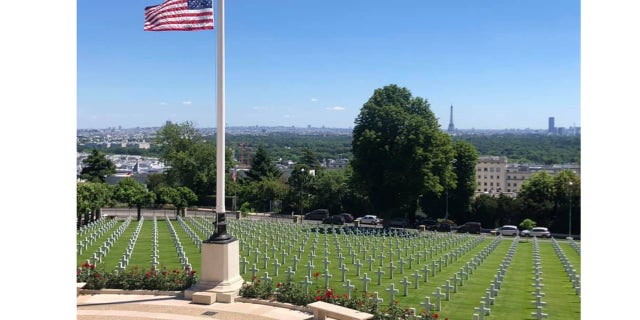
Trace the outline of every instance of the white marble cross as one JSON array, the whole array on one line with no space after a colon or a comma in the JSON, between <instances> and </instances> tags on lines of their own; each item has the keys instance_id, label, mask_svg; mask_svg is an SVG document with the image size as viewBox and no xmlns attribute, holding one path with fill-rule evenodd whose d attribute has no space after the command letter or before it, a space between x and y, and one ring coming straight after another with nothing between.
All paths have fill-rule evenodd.
<instances>
[{"instance_id":1,"label":"white marble cross","mask_svg":"<svg viewBox=\"0 0 640 320\"><path fill-rule=\"evenodd\" d=\"M395 299L395 294L400 291L399 290L395 288L395 284L393 283L391 283L391 287L384 290L390 292L391 302L392 304Z\"/></svg>"}]
</instances>

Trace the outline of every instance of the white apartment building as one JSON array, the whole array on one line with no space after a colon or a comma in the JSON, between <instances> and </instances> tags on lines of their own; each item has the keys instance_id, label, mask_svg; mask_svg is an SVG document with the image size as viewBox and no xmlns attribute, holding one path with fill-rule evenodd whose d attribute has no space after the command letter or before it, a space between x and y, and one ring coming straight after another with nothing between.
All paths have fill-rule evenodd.
<instances>
[{"instance_id":1,"label":"white apartment building","mask_svg":"<svg viewBox=\"0 0 640 320\"><path fill-rule=\"evenodd\" d=\"M527 164L509 164L507 158L502 156L480 156L476 168L476 179L477 183L476 192L476 196L483 194L487 194L493 196L498 196L502 194L513 197L517 196L524 182L534 174L543 171L553 175L565 170L570 170L580 176L580 166L575 164L549 165Z\"/></svg>"},{"instance_id":2,"label":"white apartment building","mask_svg":"<svg viewBox=\"0 0 640 320\"><path fill-rule=\"evenodd\" d=\"M494 194L504 193L506 184L507 158L503 156L480 156L476 168L476 180L477 184L476 191L476 195L485 194L493 195Z\"/></svg>"}]
</instances>

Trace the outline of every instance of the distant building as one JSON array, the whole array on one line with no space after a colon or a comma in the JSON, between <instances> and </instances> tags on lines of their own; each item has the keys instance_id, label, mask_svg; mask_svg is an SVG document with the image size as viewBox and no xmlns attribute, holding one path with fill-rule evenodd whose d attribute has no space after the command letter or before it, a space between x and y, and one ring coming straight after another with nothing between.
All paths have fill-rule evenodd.
<instances>
[{"instance_id":1,"label":"distant building","mask_svg":"<svg viewBox=\"0 0 640 320\"><path fill-rule=\"evenodd\" d=\"M555 134L556 131L555 126L555 118L553 117L549 117L548 120L548 132L552 134Z\"/></svg>"},{"instance_id":2,"label":"distant building","mask_svg":"<svg viewBox=\"0 0 640 320\"><path fill-rule=\"evenodd\" d=\"M138 148L141 149L150 149L150 143L148 142L143 141L138 143Z\"/></svg>"},{"instance_id":3,"label":"distant building","mask_svg":"<svg viewBox=\"0 0 640 320\"><path fill-rule=\"evenodd\" d=\"M505 181L505 174L507 166L507 157L501 156L480 156L476 168L476 179L477 185L476 190L476 194L490 194L490 195L502 193L504 191Z\"/></svg>"},{"instance_id":4,"label":"distant building","mask_svg":"<svg viewBox=\"0 0 640 320\"><path fill-rule=\"evenodd\" d=\"M519 194L523 183L534 174L544 171L552 175L557 174L565 170L572 170L575 174L580 175L580 165L574 164L558 164L550 165L528 164L509 164L506 157L498 156L480 156L476 168L476 178L477 182L476 195L487 194L493 196L505 195L515 197Z\"/></svg>"}]
</instances>

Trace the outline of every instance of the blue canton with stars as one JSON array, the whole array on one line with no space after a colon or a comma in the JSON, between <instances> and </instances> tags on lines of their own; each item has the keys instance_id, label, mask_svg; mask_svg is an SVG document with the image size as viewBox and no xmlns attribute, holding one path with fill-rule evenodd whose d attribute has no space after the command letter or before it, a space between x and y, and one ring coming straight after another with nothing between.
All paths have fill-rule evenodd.
<instances>
[{"instance_id":1,"label":"blue canton with stars","mask_svg":"<svg viewBox=\"0 0 640 320\"><path fill-rule=\"evenodd\" d=\"M197 9L212 8L212 0L188 0L188 8L191 9Z\"/></svg>"}]
</instances>

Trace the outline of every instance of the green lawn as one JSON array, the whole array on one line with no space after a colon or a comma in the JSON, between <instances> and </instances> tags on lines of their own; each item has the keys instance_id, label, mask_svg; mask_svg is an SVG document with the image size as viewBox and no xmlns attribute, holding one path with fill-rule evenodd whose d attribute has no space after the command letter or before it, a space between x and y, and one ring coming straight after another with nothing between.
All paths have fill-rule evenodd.
<instances>
[{"instance_id":1,"label":"green lawn","mask_svg":"<svg viewBox=\"0 0 640 320\"><path fill-rule=\"evenodd\" d=\"M390 294L387 290L393 282L399 291L394 297L402 306L415 308L419 312L425 308L420 305L428 295L435 304L434 293L437 287L442 287L456 273L497 238L493 236L482 236L429 232L406 238L387 236L318 233L308 231L309 224L294 224L287 222L277 222L241 220L229 220L228 231L240 240L240 259L249 261L245 272L241 274L246 281L251 281L252 273L250 269L255 263L257 277L262 279L267 274L276 282L285 282L287 278L286 270L294 265L293 259L301 249L293 281L300 284L308 273L307 262L312 261L310 293L324 288L324 272L325 242L328 253L329 287L339 294L346 293L339 263L338 244L346 267L345 279L355 286L352 295L361 293L363 288L362 276L366 273L370 280L368 293L378 292L379 296L384 299L383 305L391 303ZM506 272L502 286L491 308L489 319L533 319L530 314L535 311L533 300L533 238L515 242L516 249ZM451 293L451 301L442 301L441 318L460 319L471 319L490 285L514 240L514 237L504 237L455 293ZM543 312L556 319L580 319L580 298L576 294L562 265L549 240L540 239L538 243L542 264L545 306ZM170 270L182 268L169 229L168 222L172 225L194 270L200 271L200 251L176 219L158 218L158 243L160 268L165 267ZM128 268L135 266L149 270L152 253L153 220L147 217L143 222ZM122 256L138 223L134 219L108 253L101 264L106 270L113 270ZM422 276L419 280L419 288L415 289L414 271L423 276L422 268L426 265L431 269L432 261L460 251L459 256L433 276L429 273L428 282ZM112 227L90 247L77 257L78 266L88 258L124 222L120 221ZM187 218L183 222L203 240L208 238L208 232L199 230L202 225L210 225L211 221L203 217ZM580 274L580 256L566 241L558 241L565 255ZM408 295L404 296L401 282L405 276L411 283L408 287ZM389 266L391 250L394 254L393 263L396 267L392 280ZM358 277L352 260L359 260L362 266ZM379 286L376 272L379 267L384 273ZM371 270L368 261L377 248ZM280 264L277 277L274 263L277 258ZM379 258L381 251L385 256L381 267ZM405 263L404 271L400 271L401 258ZM266 269L264 263L265 252L268 257ZM413 257L412 265L409 269L409 257ZM256 261L255 248L260 252ZM85 236L78 236L78 241L83 240ZM354 258L350 255L351 251L356 254ZM286 255L283 264L283 250ZM310 256L315 249L315 257ZM315 278L314 273L321 274Z\"/></svg>"}]
</instances>

